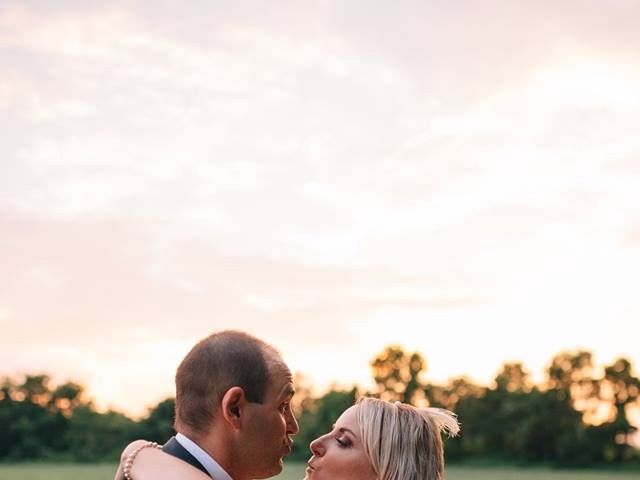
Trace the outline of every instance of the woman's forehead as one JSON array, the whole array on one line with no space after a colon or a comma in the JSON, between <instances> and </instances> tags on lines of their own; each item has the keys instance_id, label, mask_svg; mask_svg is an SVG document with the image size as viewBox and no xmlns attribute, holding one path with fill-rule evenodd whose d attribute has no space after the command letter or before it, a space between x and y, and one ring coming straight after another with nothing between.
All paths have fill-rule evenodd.
<instances>
[{"instance_id":1,"label":"woman's forehead","mask_svg":"<svg viewBox=\"0 0 640 480\"><path fill-rule=\"evenodd\" d=\"M336 422L336 427L340 428L341 427L353 427L358 425L357 414L357 406L356 405L350 407L342 413Z\"/></svg>"}]
</instances>

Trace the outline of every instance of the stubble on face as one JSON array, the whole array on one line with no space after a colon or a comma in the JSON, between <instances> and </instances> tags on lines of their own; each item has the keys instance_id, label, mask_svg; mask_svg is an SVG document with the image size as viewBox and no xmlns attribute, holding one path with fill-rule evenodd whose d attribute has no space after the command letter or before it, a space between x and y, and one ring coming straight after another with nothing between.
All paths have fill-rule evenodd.
<instances>
[{"instance_id":1,"label":"stubble on face","mask_svg":"<svg viewBox=\"0 0 640 480\"><path fill-rule=\"evenodd\" d=\"M259 466L253 478L266 478L281 473L283 466L283 458L291 452L292 442L292 436L297 433L298 426L290 410L290 402L294 393L292 373L278 355L269 356L265 355L269 366L270 376L267 389L262 404L251 404L251 419L247 441L252 447L248 453L252 462Z\"/></svg>"}]
</instances>

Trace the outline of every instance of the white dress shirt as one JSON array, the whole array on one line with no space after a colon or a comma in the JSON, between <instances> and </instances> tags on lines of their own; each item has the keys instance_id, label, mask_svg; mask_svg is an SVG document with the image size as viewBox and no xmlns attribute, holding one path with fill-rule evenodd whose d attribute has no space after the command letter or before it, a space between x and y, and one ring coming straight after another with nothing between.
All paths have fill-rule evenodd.
<instances>
[{"instance_id":1,"label":"white dress shirt","mask_svg":"<svg viewBox=\"0 0 640 480\"><path fill-rule=\"evenodd\" d=\"M196 458L214 480L233 480L225 470L205 451L194 442L183 434L177 432L176 437L176 441L189 452L192 456Z\"/></svg>"}]
</instances>

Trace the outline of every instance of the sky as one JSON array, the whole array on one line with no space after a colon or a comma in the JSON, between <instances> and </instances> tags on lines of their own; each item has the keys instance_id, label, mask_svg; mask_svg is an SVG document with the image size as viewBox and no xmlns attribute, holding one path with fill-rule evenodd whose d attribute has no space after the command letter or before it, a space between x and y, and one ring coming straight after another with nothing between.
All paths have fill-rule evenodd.
<instances>
[{"instance_id":1,"label":"sky","mask_svg":"<svg viewBox=\"0 0 640 480\"><path fill-rule=\"evenodd\" d=\"M330 386L370 385L369 361L389 343L424 354L428 365L425 379L437 383L462 374L487 385L505 361L521 361L537 379L555 354L565 350L589 349L600 367L623 355L640 366L640 298L637 281L640 270L640 41L640 4L636 0L551 2L443 1L363 2L349 0L193 2L157 1L0 0L0 376L48 372L55 381L74 380L84 384L100 408L115 408L137 416L172 393L176 365L196 341L220 329L243 329L272 343L317 392Z\"/></svg>"}]
</instances>

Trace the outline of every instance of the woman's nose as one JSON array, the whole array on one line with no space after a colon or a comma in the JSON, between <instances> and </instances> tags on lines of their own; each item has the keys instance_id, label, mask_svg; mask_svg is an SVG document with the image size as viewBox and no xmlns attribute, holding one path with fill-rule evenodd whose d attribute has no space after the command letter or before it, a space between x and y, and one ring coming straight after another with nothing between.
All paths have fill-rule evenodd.
<instances>
[{"instance_id":1,"label":"woman's nose","mask_svg":"<svg viewBox=\"0 0 640 480\"><path fill-rule=\"evenodd\" d=\"M323 455L325 450L323 444L323 440L324 436L322 436L310 442L310 449L313 454L314 455L319 457Z\"/></svg>"}]
</instances>

